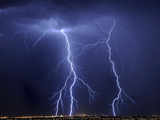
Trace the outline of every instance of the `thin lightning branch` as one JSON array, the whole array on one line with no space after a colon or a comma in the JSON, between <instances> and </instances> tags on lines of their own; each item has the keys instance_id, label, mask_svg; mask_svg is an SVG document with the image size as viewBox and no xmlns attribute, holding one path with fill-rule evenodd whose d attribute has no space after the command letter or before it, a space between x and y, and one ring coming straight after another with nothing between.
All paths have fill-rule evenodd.
<instances>
[{"instance_id":1,"label":"thin lightning branch","mask_svg":"<svg viewBox=\"0 0 160 120\"><path fill-rule=\"evenodd\" d=\"M98 46L102 45L106 42L103 40L98 40L97 42L84 45L83 46L81 49L81 51L78 56L75 57L80 57L87 49L94 48Z\"/></svg>"},{"instance_id":2,"label":"thin lightning branch","mask_svg":"<svg viewBox=\"0 0 160 120\"><path fill-rule=\"evenodd\" d=\"M117 96L113 99L112 104L112 112L114 116L116 116L115 105L117 101L120 101L118 100L122 98L121 97L122 89L119 82L119 76L117 72L115 67L115 63L112 58L112 49L109 43L110 39L111 41L111 36L114 29L116 25L116 21L114 19L113 24L109 32L107 39L106 38L106 43L108 50L109 56L108 54L108 59L112 66L112 71L114 75L116 78L116 84L118 88L119 91L118 92Z\"/></svg>"},{"instance_id":3,"label":"thin lightning branch","mask_svg":"<svg viewBox=\"0 0 160 120\"><path fill-rule=\"evenodd\" d=\"M80 78L78 78L79 81L87 88L88 88L89 97L92 99L94 99L95 95L95 91L85 82L83 82L85 81Z\"/></svg>"},{"instance_id":4,"label":"thin lightning branch","mask_svg":"<svg viewBox=\"0 0 160 120\"><path fill-rule=\"evenodd\" d=\"M122 94L127 98L133 103L135 103L135 101L130 97L126 94L126 93L121 87L119 79L119 76L117 72L114 60L112 58L112 49L109 42L110 42L112 34L113 31L116 25L116 21L114 20L113 19L113 23L108 33L105 32L99 24L96 24L97 26L100 30L105 36L105 40L101 40L94 43L88 44L83 46L81 51L79 55L78 56L78 57L82 55L87 49L94 48L101 45L104 45L108 48L106 49L108 52L108 60L111 65L112 71L115 77L116 85L118 89L118 92L115 98L113 99L112 104L112 112L113 116L116 116L116 107L118 111L118 105L120 101L123 102L125 101L122 98Z\"/></svg>"},{"instance_id":5,"label":"thin lightning branch","mask_svg":"<svg viewBox=\"0 0 160 120\"><path fill-rule=\"evenodd\" d=\"M39 40L40 42L42 38L45 37L48 32L47 30L47 32L43 32L41 36L33 43L32 47L35 47L39 42Z\"/></svg>"},{"instance_id":6,"label":"thin lightning branch","mask_svg":"<svg viewBox=\"0 0 160 120\"><path fill-rule=\"evenodd\" d=\"M103 33L106 37L105 38L105 42L108 52L108 59L111 65L112 69L112 71L116 79L114 80L116 80L116 84L118 89L118 93L114 99L113 98L112 105L112 110L113 116L114 116L118 115L116 114L116 110L115 107L119 108L118 107L118 105L121 100L123 102L124 101L122 97L122 92L124 95L124 96L128 98L131 102L135 103L133 99L127 95L123 89L121 87L119 79L119 76L116 69L115 62L112 58L112 49L110 43L109 43L111 39L112 33L116 25L116 21L114 19L113 22L111 29L110 28L109 33L104 32L102 28L99 26L99 27Z\"/></svg>"},{"instance_id":7,"label":"thin lightning branch","mask_svg":"<svg viewBox=\"0 0 160 120\"><path fill-rule=\"evenodd\" d=\"M105 39L105 43L107 48L108 54L108 59L111 65L112 69L112 71L116 79L116 84L118 89L118 93L114 99L113 98L112 105L112 112L113 116L116 116L116 111L115 107L117 106L118 108L118 104L116 104L118 101L122 99L122 89L120 85L119 78L119 76L116 69L114 60L112 58L112 49L109 42L110 42L112 34L113 31L116 25L116 21L114 19L113 22L111 29L110 28L109 33L107 33L104 31L103 31L102 27L98 25L98 26L103 34L106 36Z\"/></svg>"},{"instance_id":8,"label":"thin lightning branch","mask_svg":"<svg viewBox=\"0 0 160 120\"><path fill-rule=\"evenodd\" d=\"M64 86L63 86L57 94L59 94L56 105L56 113L54 114L58 115L59 108L60 100L62 104L63 100L62 97L64 90L65 92L65 88L66 90L68 80L71 78L71 71L70 73L66 79L65 82ZM63 106L62 105L62 107L63 107Z\"/></svg>"}]
</instances>

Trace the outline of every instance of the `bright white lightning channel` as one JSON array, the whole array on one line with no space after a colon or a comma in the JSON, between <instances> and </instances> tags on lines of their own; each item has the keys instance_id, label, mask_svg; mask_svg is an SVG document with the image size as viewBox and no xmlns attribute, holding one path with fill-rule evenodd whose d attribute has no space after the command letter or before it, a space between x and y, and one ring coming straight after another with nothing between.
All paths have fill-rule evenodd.
<instances>
[{"instance_id":1,"label":"bright white lightning channel","mask_svg":"<svg viewBox=\"0 0 160 120\"><path fill-rule=\"evenodd\" d=\"M118 105L120 101L123 102L124 102L122 94L127 98L133 103L135 103L135 102L132 98L128 96L124 90L122 89L120 84L118 72L117 73L115 62L112 58L112 48L110 44L110 40L111 40L112 33L116 26L116 22L115 19L114 19L111 27L109 31L110 32L105 32L102 27L98 24L96 24L99 30L104 34L105 38L104 40L97 41L97 42L85 45L81 48L83 48L82 51L81 51L79 56L81 56L87 49L94 48L101 45L105 45L107 49L106 48L106 52L108 52L108 56L107 58L109 62L111 65L112 71L114 75L116 83L117 89L118 87L118 92L114 98L113 97L112 104L112 113L114 117L115 115L116 117L117 113L116 107L118 110Z\"/></svg>"},{"instance_id":2,"label":"bright white lightning channel","mask_svg":"<svg viewBox=\"0 0 160 120\"><path fill-rule=\"evenodd\" d=\"M113 19L113 24L108 34L108 36L105 41L106 45L108 49L108 55L109 53L108 58L108 59L112 67L112 71L116 79L116 84L118 88L118 93L114 99L113 98L112 105L112 112L115 117L116 115L115 106L116 102L120 100L121 98L122 89L119 82L119 76L117 72L115 67L115 63L113 59L112 58L112 49L109 43L110 39L111 41L111 36L114 29L116 25L116 21L114 20Z\"/></svg>"},{"instance_id":3,"label":"bright white lightning channel","mask_svg":"<svg viewBox=\"0 0 160 120\"><path fill-rule=\"evenodd\" d=\"M74 104L76 100L73 94L74 88L76 83L79 82L80 82L88 89L89 97L94 98L95 92L84 80L79 77L75 69L75 64L74 64L72 55L70 42L67 34L64 29L61 29L60 31L61 33L64 37L66 43L67 55L66 57L68 65L69 65L69 73L66 79L64 84L61 89L57 92L55 96L59 96L58 97L56 104L56 115L58 115L60 103L61 103L61 107L63 107L63 94L65 91L67 87L67 84L69 80L71 81L71 85L69 86L70 100L70 106L69 115L71 116L73 114Z\"/></svg>"},{"instance_id":4,"label":"bright white lightning channel","mask_svg":"<svg viewBox=\"0 0 160 120\"><path fill-rule=\"evenodd\" d=\"M116 25L116 21L114 19L113 22L111 29L110 29L108 34L101 29L105 36L108 36L106 37L105 38L105 43L108 50L107 49L108 53L108 59L111 65L112 69L112 71L115 77L116 83L118 90L118 92L114 99L113 98L112 105L112 110L113 116L116 116L117 115L115 107L117 106L118 108L118 103L119 101L123 102L124 101L122 97L122 92L124 96L128 98L131 102L135 103L133 99L127 95L123 89L121 87L119 79L119 76L116 69L115 62L112 58L112 49L110 43L109 43L111 39L112 33Z\"/></svg>"},{"instance_id":5,"label":"bright white lightning channel","mask_svg":"<svg viewBox=\"0 0 160 120\"><path fill-rule=\"evenodd\" d=\"M70 72L69 77L73 76L73 81L69 89L70 93L70 101L71 99L70 103L71 101L70 106L70 111L69 115L71 116L73 112L73 104L74 100L73 93L73 88L78 78L76 73L75 70L74 64L72 60L71 49L71 48L68 36L67 35L64 30L65 29L61 29L60 31L64 36L66 41L67 51L68 54L67 57L68 64L70 65Z\"/></svg>"}]
</instances>

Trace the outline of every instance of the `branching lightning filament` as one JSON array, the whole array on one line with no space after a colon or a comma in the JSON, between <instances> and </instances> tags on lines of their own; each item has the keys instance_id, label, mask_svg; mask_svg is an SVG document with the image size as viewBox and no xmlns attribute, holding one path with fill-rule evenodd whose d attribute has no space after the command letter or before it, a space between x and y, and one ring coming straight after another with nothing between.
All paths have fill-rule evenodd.
<instances>
[{"instance_id":1,"label":"branching lightning filament","mask_svg":"<svg viewBox=\"0 0 160 120\"><path fill-rule=\"evenodd\" d=\"M60 102L63 103L63 97L62 99L63 95L62 97L63 92L65 92L66 87L67 89L67 84L70 79L72 82L69 88L70 98L70 106L69 115L71 116L73 114L74 104L76 100L74 97L74 88L77 81L78 83L78 81L82 83L85 87L87 87L89 94L89 96L93 98L95 94L95 91L84 81L82 81L84 80L80 78L76 72L75 67L75 65L72 58L72 55L70 43L68 36L65 32L64 29L61 29L60 31L61 33L64 37L66 43L67 55L66 60L67 58L67 62L69 66L69 71L70 71L65 81L65 83L63 87L57 92L58 98L56 104L56 115L58 115L59 107Z\"/></svg>"},{"instance_id":2,"label":"branching lightning filament","mask_svg":"<svg viewBox=\"0 0 160 120\"><path fill-rule=\"evenodd\" d=\"M116 107L118 108L119 101L123 102L124 101L122 97L122 94L132 102L135 103L133 99L127 95L123 89L122 89L120 84L118 72L117 73L115 62L112 58L112 48L110 44L110 40L111 40L112 33L116 26L116 21L114 20L113 19L113 23L110 30L109 29L109 33L107 33L103 30L101 26L98 25L98 26L103 34L105 35L105 44L107 48L106 51L108 51L108 61L110 62L113 74L115 78L117 89L118 87L118 92L114 98L112 102L112 112L113 116L116 116L117 115L116 108Z\"/></svg>"},{"instance_id":3,"label":"branching lightning filament","mask_svg":"<svg viewBox=\"0 0 160 120\"><path fill-rule=\"evenodd\" d=\"M105 32L103 28L98 24L96 24L101 33L105 36L105 39L103 40L98 41L94 43L88 44L83 46L83 49L81 51L79 56L80 56L88 49L96 47L101 45L105 45L106 47L106 51L108 54L107 61L111 64L111 68L114 76L115 77L116 85L118 89L118 92L114 98L113 97L112 104L112 112L113 116L116 116L117 115L116 108L118 108L118 105L120 101L123 102L125 101L123 99L122 96L123 93L123 96L130 100L132 103L136 103L135 102L132 98L128 96L124 90L122 89L120 84L118 72L117 73L115 62L112 58L112 48L110 44L110 40L111 40L112 33L116 26L116 20L114 19L111 27L109 31L110 32Z\"/></svg>"}]
</instances>

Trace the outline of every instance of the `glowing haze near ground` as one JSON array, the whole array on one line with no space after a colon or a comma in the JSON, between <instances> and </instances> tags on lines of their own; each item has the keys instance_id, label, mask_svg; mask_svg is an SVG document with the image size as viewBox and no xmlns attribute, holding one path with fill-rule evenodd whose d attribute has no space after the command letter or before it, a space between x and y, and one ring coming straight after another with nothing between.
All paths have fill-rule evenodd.
<instances>
[{"instance_id":1,"label":"glowing haze near ground","mask_svg":"<svg viewBox=\"0 0 160 120\"><path fill-rule=\"evenodd\" d=\"M2 52L0 68L1 92L1 97L0 110L2 114L50 114L59 115L63 114L67 115L86 114L124 115L147 114L155 114L159 113L159 98L157 94L159 73L158 75L158 69L159 57L152 59L156 54L152 54L159 52L159 45L157 41L159 37L158 30L158 24L156 24L159 18L156 13L148 12L146 8L140 7L141 14L138 9L130 8L128 3L126 8L121 4L109 2L88 1L76 3L72 1L63 0L59 2L47 0L46 2L25 2L12 4L8 1L7 5L0 8L0 47ZM150 105L153 107L147 107L146 104ZM12 98L12 102L7 100ZM86 6L84 7L84 2Z\"/></svg>"}]
</instances>

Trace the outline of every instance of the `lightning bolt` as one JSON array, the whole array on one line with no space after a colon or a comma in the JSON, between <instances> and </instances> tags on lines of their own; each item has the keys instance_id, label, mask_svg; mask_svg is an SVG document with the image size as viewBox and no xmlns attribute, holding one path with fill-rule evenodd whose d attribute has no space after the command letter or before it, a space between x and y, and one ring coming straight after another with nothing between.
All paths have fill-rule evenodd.
<instances>
[{"instance_id":1,"label":"lightning bolt","mask_svg":"<svg viewBox=\"0 0 160 120\"><path fill-rule=\"evenodd\" d=\"M70 102L71 100L70 106L70 110L69 115L71 116L73 112L73 105L74 101L73 92L73 88L75 85L78 77L75 70L74 64L72 58L71 48L68 36L67 35L64 30L65 29L61 29L60 32L64 35L66 43L67 51L68 55L67 56L67 61L70 67L70 72L69 76L68 76L66 81L68 81L68 80L72 75L73 77L73 81L69 89L70 93ZM59 98L57 102L60 100Z\"/></svg>"},{"instance_id":2,"label":"lightning bolt","mask_svg":"<svg viewBox=\"0 0 160 120\"><path fill-rule=\"evenodd\" d=\"M69 72L68 76L67 76L64 84L59 91L54 94L51 98L51 100L56 97L58 97L56 101L56 110L55 115L58 115L60 104L63 109L63 98L65 97L64 94L66 91L68 87L68 82L71 81L71 85L69 86L70 102L70 106L69 115L71 116L73 114L73 110L75 105L75 101L76 103L77 101L74 96L74 88L76 83L80 82L88 89L89 97L93 99L95 95L95 91L81 78L79 76L76 71L76 69L75 65L73 61L73 58L71 50L71 45L67 34L64 29L60 29L62 30L52 30L52 32L60 33L62 33L60 34L64 36L64 38L66 45L67 56L65 57L67 62L69 66ZM43 38L47 35L47 33L51 32L51 30L50 30L46 32L45 32L34 42L32 46L35 47L42 39Z\"/></svg>"},{"instance_id":3,"label":"lightning bolt","mask_svg":"<svg viewBox=\"0 0 160 120\"><path fill-rule=\"evenodd\" d=\"M116 107L118 108L118 105L120 101L123 102L124 102L123 97L122 99L122 94L126 97L133 103L135 103L135 102L132 98L128 96L124 90L122 88L120 84L118 72L117 73L115 62L112 58L112 48L110 44L111 37L114 29L115 29L116 25L116 21L114 18L113 23L108 33L107 33L103 30L101 26L98 25L98 26L103 34L105 35L105 44L107 48L106 50L108 51L108 60L111 65L112 71L115 78L117 89L118 87L118 92L112 101L112 112L113 116L116 116L117 114L115 106Z\"/></svg>"},{"instance_id":4,"label":"lightning bolt","mask_svg":"<svg viewBox=\"0 0 160 120\"><path fill-rule=\"evenodd\" d=\"M75 102L79 102L75 99L74 94L74 88L76 83L80 82L88 89L89 97L90 98L94 99L95 93L95 91L81 78L79 76L76 71L76 69L75 65L73 61L73 58L71 50L71 46L69 38L67 34L64 29L60 29L62 30L49 30L45 32L43 32L41 36L33 43L32 47L35 47L42 39L43 38L48 34L46 33L54 32L59 33L64 36L64 39L66 44L65 48L67 52L67 54L64 60L59 62L64 62L66 60L69 66L69 73L66 78L65 81L64 85L61 87L59 91L54 94L51 98L51 100L56 97L57 97L56 104L56 108L55 115L58 115L60 104L63 109L63 98L65 97L64 94L67 90L69 81L71 81L71 85L69 87L70 100L70 104L69 115L71 116L73 113L74 108L75 104Z\"/></svg>"},{"instance_id":5,"label":"lightning bolt","mask_svg":"<svg viewBox=\"0 0 160 120\"><path fill-rule=\"evenodd\" d=\"M116 25L116 21L114 19L113 22L111 29L109 30L108 37L105 37L105 43L108 50L108 61L110 62L113 74L114 74L117 88L118 88L118 92L114 98L112 102L112 110L113 116L116 116L117 114L115 106L116 107L118 108L118 105L120 101L123 102L124 102L122 95L122 94L126 97L133 103L135 103L135 102L132 98L128 96L124 90L122 88L120 84L118 72L117 73L115 62L112 58L112 49L110 43L111 37L114 29ZM106 34L106 33L101 29L103 32L105 36Z\"/></svg>"},{"instance_id":6,"label":"lightning bolt","mask_svg":"<svg viewBox=\"0 0 160 120\"><path fill-rule=\"evenodd\" d=\"M108 49L108 59L111 65L112 69L112 71L116 79L116 84L118 89L118 93L114 99L113 98L112 105L112 112L115 117L116 115L115 106L116 102L120 100L121 98L122 89L120 85L119 78L119 76L116 69L114 60L112 58L112 49L109 43L111 39L112 33L116 25L116 21L114 20L113 19L113 24L108 34L108 36L105 41L105 43Z\"/></svg>"},{"instance_id":7,"label":"lightning bolt","mask_svg":"<svg viewBox=\"0 0 160 120\"><path fill-rule=\"evenodd\" d=\"M67 60L70 70L69 74L66 79L65 82L64 86L62 87L58 93L59 93L59 96L57 100L56 109L56 116L58 113L60 101L62 102L63 101L62 96L63 93L67 87L67 84L68 80L72 80L72 82L69 88L70 98L70 110L69 115L71 116L73 113L74 101L76 101L76 99L75 99L73 94L73 90L75 86L76 82L80 81L82 84L88 88L89 95L90 97L91 95L92 99L95 93L95 91L85 82L78 76L76 72L75 67L72 56L71 47L70 42L68 36L65 31L66 30L62 29L60 31L64 37L64 38L66 42L67 56Z\"/></svg>"},{"instance_id":8,"label":"lightning bolt","mask_svg":"<svg viewBox=\"0 0 160 120\"><path fill-rule=\"evenodd\" d=\"M114 19L111 27L109 31L110 32L105 32L101 26L100 25L96 23L96 24L98 28L101 32L102 33L104 34L105 38L104 40L100 40L95 42L95 43L88 44L83 46L81 51L78 57L82 55L85 51L86 52L87 49L94 48L101 45L105 45L107 49L106 50L107 54L108 53L107 61L108 60L111 65L111 67L113 74L115 78L117 89L118 87L118 92L114 98L113 98L111 106L112 106L112 112L113 116L116 116L117 115L116 108L116 106L118 110L118 106L121 101L123 104L124 100L122 96L122 94L133 103L135 103L135 102L131 97L126 94L126 93L122 88L120 84L118 72L117 73L115 61L112 58L112 48L110 44L110 42L112 35L114 28L115 30L116 24L116 20Z\"/></svg>"}]
</instances>

